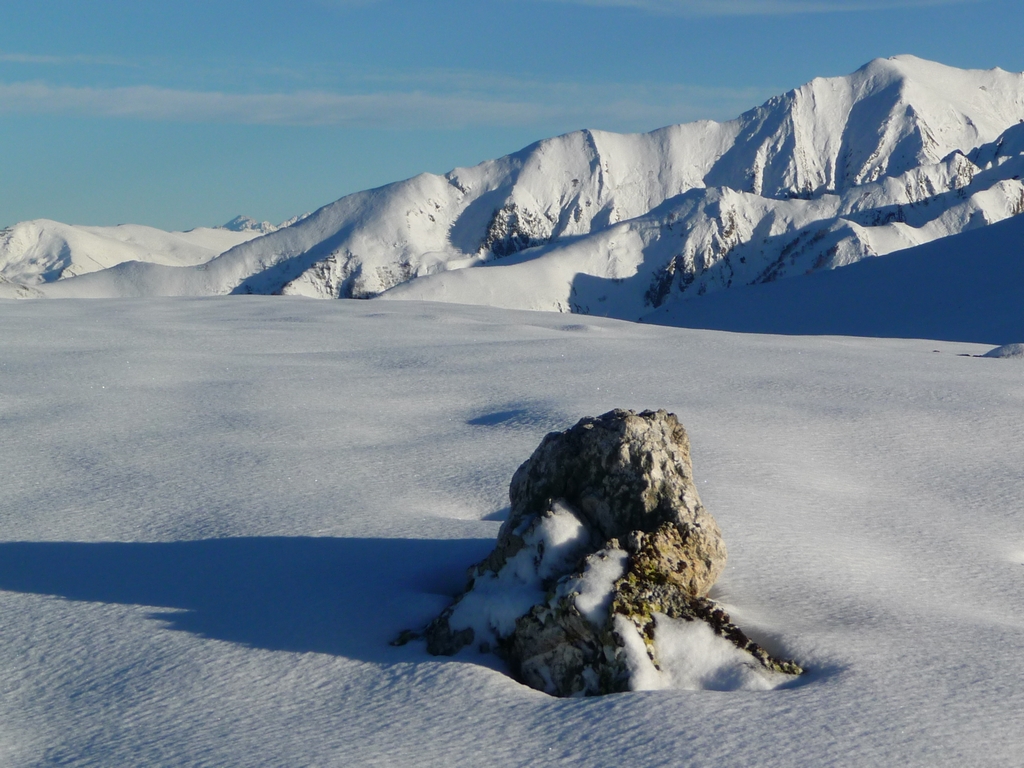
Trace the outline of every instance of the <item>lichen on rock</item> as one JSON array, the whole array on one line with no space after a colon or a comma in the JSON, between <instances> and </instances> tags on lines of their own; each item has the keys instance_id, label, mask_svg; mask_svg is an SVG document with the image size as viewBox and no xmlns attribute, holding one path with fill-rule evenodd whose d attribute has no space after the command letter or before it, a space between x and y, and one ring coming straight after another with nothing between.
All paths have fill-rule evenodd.
<instances>
[{"instance_id":1,"label":"lichen on rock","mask_svg":"<svg viewBox=\"0 0 1024 768\"><path fill-rule=\"evenodd\" d=\"M567 431L549 434L514 475L510 487L511 511L488 558L470 569L468 585L459 598L421 632L432 655L451 655L474 643L505 658L515 676L529 686L557 696L595 695L672 684L701 688L692 671L748 681L738 687L774 687L786 677L803 672L797 663L776 659L749 638L707 594L725 565L726 551L718 525L704 507L694 486L688 436L676 416L663 410L638 413L618 409L595 418L585 418ZM689 639L684 625L694 621L708 629ZM685 674L672 667L682 655L701 656L687 660ZM705 652L709 642L726 643L734 650ZM733 665L721 674L707 665ZM400 643L414 636L404 632Z\"/></svg>"}]
</instances>

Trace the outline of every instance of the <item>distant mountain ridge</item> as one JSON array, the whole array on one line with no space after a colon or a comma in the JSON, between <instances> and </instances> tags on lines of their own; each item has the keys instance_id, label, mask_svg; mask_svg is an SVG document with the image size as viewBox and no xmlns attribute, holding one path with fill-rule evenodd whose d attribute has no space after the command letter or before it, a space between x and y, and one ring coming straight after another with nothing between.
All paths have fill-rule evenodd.
<instances>
[{"instance_id":1,"label":"distant mountain ridge","mask_svg":"<svg viewBox=\"0 0 1024 768\"><path fill-rule=\"evenodd\" d=\"M237 216L219 227L218 229L223 229L235 232L253 232L261 235L269 234L278 230L296 223L307 217L309 213L307 213L290 218L280 224L275 225L267 221L258 221L248 216L242 215Z\"/></svg>"},{"instance_id":2,"label":"distant mountain ridge","mask_svg":"<svg viewBox=\"0 0 1024 768\"><path fill-rule=\"evenodd\" d=\"M29 287L106 269L124 262L135 261L170 266L191 266L203 264L238 244L279 229L268 222L258 222L248 217L240 216L220 227L202 227L184 232L169 232L152 227L128 224L106 227L70 225L45 219L31 220L0 230L0 279ZM297 221L298 217L280 225L286 226Z\"/></svg>"},{"instance_id":3,"label":"distant mountain ridge","mask_svg":"<svg viewBox=\"0 0 1024 768\"><path fill-rule=\"evenodd\" d=\"M237 245L202 265L182 268L136 263L41 286L46 295L186 295L257 293L334 297L427 299L589 313L635 320L665 305L739 285L756 284L842 266L993 223L1024 211L1024 74L957 69L907 56L874 60L849 76L817 79L725 123L697 122L630 136L585 130L541 141L511 155L440 176L428 174L344 197L299 221Z\"/></svg>"}]
</instances>

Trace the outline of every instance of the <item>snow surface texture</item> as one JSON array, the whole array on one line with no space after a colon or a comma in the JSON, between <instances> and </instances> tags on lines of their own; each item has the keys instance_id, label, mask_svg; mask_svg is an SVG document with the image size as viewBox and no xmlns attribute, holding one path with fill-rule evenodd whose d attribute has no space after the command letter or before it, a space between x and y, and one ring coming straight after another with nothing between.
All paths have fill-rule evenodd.
<instances>
[{"instance_id":1,"label":"snow surface texture","mask_svg":"<svg viewBox=\"0 0 1024 768\"><path fill-rule=\"evenodd\" d=\"M512 155L438 176L428 174L344 198L283 229L242 244L201 266L178 268L136 262L42 288L47 295L79 297L280 293L320 297L392 297L563 311L636 319L655 309L728 288L828 270L1001 221L1024 210L1024 73L960 70L908 56L874 60L849 76L815 80L726 123L703 122L669 127L637 136L585 130L538 142Z\"/></svg>"},{"instance_id":2,"label":"snow surface texture","mask_svg":"<svg viewBox=\"0 0 1024 768\"><path fill-rule=\"evenodd\" d=\"M217 765L615 766L1014 765L1024 750L1024 556L1023 409L1020 365L978 358L990 345L904 340L756 336L628 324L612 320L414 303L315 302L254 297L174 301L0 302L0 464L4 471L0 556L0 763L6 766ZM761 692L660 690L580 700L558 700L517 684L484 655L434 659L419 645L387 646L402 628L426 624L462 588L465 569L488 553L506 510L507 480L546 432L614 407L667 407L688 426L702 501L713 510L730 548L730 561L711 594L761 644L808 665L799 687Z\"/></svg>"}]
</instances>

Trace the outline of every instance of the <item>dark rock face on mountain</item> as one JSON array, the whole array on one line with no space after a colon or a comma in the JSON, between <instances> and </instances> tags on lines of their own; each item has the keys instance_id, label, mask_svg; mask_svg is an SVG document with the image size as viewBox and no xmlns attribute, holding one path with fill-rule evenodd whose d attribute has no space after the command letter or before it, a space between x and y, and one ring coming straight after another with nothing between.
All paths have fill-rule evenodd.
<instances>
[{"instance_id":1,"label":"dark rock face on mountain","mask_svg":"<svg viewBox=\"0 0 1024 768\"><path fill-rule=\"evenodd\" d=\"M595 418L585 418L565 432L549 434L514 475L510 486L511 514L502 527L492 554L471 569L468 589L423 632L429 653L448 656L475 642L483 652L493 650L506 658L514 674L527 685L558 696L592 695L642 688L663 672L659 649L659 631L663 626L698 623L733 648L734 662L767 676L800 674L800 666L773 658L732 623L724 610L705 596L726 563L726 549L717 523L702 505L693 480L688 437L675 415L665 412L615 410Z\"/></svg>"}]
</instances>

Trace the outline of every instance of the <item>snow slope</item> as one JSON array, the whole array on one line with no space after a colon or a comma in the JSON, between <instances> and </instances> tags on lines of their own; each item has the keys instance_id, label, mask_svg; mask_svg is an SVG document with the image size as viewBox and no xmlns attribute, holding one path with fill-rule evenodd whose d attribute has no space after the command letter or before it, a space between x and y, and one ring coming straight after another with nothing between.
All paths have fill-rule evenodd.
<instances>
[{"instance_id":1,"label":"snow slope","mask_svg":"<svg viewBox=\"0 0 1024 768\"><path fill-rule=\"evenodd\" d=\"M307 302L286 297L0 303L0 457L4 491L0 524L0 764L14 768L60 765L676 766L1014 765L1024 749L1024 607L1022 360L977 358L988 346L932 341L742 335L486 308L404 302ZM429 657L421 645L387 646L399 630L425 623L462 585L465 568L488 552L506 509L508 479L546 432L615 407L668 407L687 425L701 497L721 525L731 556L714 594L756 639L811 670L800 686L765 692L668 690L559 701L517 684L485 656Z\"/></svg>"},{"instance_id":2,"label":"snow slope","mask_svg":"<svg viewBox=\"0 0 1024 768\"><path fill-rule=\"evenodd\" d=\"M644 322L684 327L776 334L816 334L941 339L1006 345L1024 337L1024 217L1019 217L896 253L797 280L786 280L768 285L746 286L701 297L678 299L643 317Z\"/></svg>"},{"instance_id":3,"label":"snow slope","mask_svg":"<svg viewBox=\"0 0 1024 768\"><path fill-rule=\"evenodd\" d=\"M512 155L438 176L428 174L345 197L287 228L238 246L202 266L173 271L156 266L123 265L100 277L73 280L52 295L111 296L253 293L368 298L392 289L395 297L567 311L636 319L677 296L690 296L837 267L990 224L1024 211L1024 74L960 70L908 56L874 60L850 76L814 80L726 123L698 122L631 136L585 130L538 142Z\"/></svg>"},{"instance_id":4,"label":"snow slope","mask_svg":"<svg viewBox=\"0 0 1024 768\"><path fill-rule=\"evenodd\" d=\"M943 161L835 194L823 194L809 200L768 198L726 187L695 190L670 199L650 213L584 236L530 249L518 257L489 263L486 268L442 273L405 283L384 294L389 298L428 300L559 311L638 319L668 301L701 296L737 286L771 283L781 278L825 271L1002 221L1024 211L1024 155L1016 150L1024 134L1024 124L1009 128L997 141L978 148L968 157L956 152ZM929 281L926 264L919 280Z\"/></svg>"},{"instance_id":5,"label":"snow slope","mask_svg":"<svg viewBox=\"0 0 1024 768\"><path fill-rule=\"evenodd\" d=\"M259 228L199 228L184 232L169 232L141 225L122 225L111 227L74 226L44 219L39 219L20 223L0 231L0 277L10 282L32 286L106 269L123 262L137 261L169 266L191 266L204 263L227 250L262 234Z\"/></svg>"}]
</instances>

